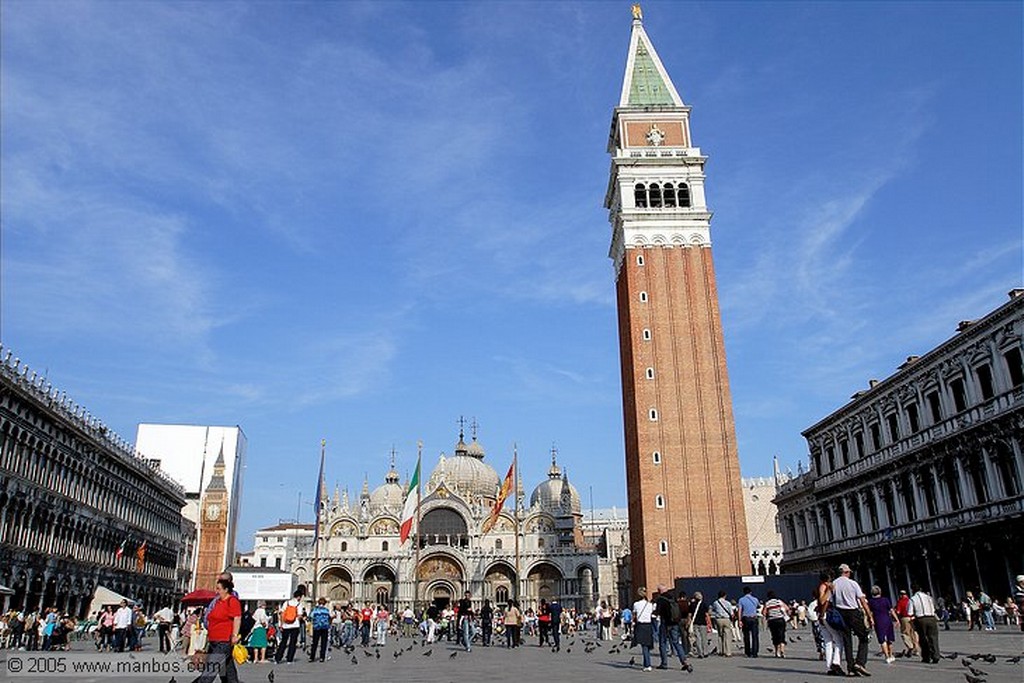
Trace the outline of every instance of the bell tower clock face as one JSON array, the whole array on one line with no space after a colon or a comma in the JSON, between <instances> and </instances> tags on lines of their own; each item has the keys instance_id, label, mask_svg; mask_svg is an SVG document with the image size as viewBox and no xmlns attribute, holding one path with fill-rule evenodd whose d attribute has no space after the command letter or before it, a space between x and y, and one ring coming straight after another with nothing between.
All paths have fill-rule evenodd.
<instances>
[{"instance_id":1,"label":"bell tower clock face","mask_svg":"<svg viewBox=\"0 0 1024 683\"><path fill-rule=\"evenodd\" d=\"M221 508L219 504L212 504L206 507L206 519L210 521L216 521L220 516Z\"/></svg>"}]
</instances>

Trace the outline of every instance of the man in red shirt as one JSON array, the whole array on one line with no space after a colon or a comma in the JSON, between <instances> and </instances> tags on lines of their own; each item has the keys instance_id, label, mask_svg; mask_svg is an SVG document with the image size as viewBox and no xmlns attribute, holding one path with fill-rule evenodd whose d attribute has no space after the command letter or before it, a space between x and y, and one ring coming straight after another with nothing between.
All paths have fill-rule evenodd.
<instances>
[{"instance_id":1,"label":"man in red shirt","mask_svg":"<svg viewBox=\"0 0 1024 683\"><path fill-rule=\"evenodd\" d=\"M899 620L901 637L904 645L904 657L911 657L917 652L918 648L917 635L914 628L912 620L908 611L910 600L906 590L901 590L895 608Z\"/></svg>"}]
</instances>

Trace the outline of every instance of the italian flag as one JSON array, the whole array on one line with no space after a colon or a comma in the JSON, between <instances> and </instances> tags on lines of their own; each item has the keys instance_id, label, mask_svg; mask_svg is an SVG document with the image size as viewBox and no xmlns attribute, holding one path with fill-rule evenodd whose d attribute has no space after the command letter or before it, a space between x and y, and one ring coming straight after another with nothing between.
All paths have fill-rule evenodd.
<instances>
[{"instance_id":1,"label":"italian flag","mask_svg":"<svg viewBox=\"0 0 1024 683\"><path fill-rule=\"evenodd\" d=\"M402 520L400 528L400 544L404 544L411 535L416 517L419 499L418 493L420 477L420 457L417 460L417 466L410 482L405 501L402 516Z\"/></svg>"}]
</instances>

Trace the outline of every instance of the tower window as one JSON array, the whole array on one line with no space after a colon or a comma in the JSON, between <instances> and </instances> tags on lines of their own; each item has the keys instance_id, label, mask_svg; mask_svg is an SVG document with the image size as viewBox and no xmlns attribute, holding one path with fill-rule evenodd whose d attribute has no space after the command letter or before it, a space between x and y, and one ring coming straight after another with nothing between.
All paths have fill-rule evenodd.
<instances>
[{"instance_id":1,"label":"tower window","mask_svg":"<svg viewBox=\"0 0 1024 683\"><path fill-rule=\"evenodd\" d=\"M669 207L676 207L676 192L672 183L665 183L663 188L664 202L664 206Z\"/></svg>"},{"instance_id":2,"label":"tower window","mask_svg":"<svg viewBox=\"0 0 1024 683\"><path fill-rule=\"evenodd\" d=\"M658 414L656 409L655 408L651 408L649 412L649 419L652 421L657 421L658 419Z\"/></svg>"},{"instance_id":3,"label":"tower window","mask_svg":"<svg viewBox=\"0 0 1024 683\"><path fill-rule=\"evenodd\" d=\"M654 378L654 370L651 366L646 369L646 378L650 380Z\"/></svg>"},{"instance_id":4,"label":"tower window","mask_svg":"<svg viewBox=\"0 0 1024 683\"><path fill-rule=\"evenodd\" d=\"M654 451L652 454L653 461L655 465L657 465L661 463L661 455L659 451Z\"/></svg>"},{"instance_id":5,"label":"tower window","mask_svg":"<svg viewBox=\"0 0 1024 683\"><path fill-rule=\"evenodd\" d=\"M646 328L642 330L642 336L643 340L647 341L651 340L651 330Z\"/></svg>"},{"instance_id":6,"label":"tower window","mask_svg":"<svg viewBox=\"0 0 1024 683\"><path fill-rule=\"evenodd\" d=\"M666 540L659 540L659 553L662 555L667 555L668 549L668 544Z\"/></svg>"},{"instance_id":7,"label":"tower window","mask_svg":"<svg viewBox=\"0 0 1024 683\"><path fill-rule=\"evenodd\" d=\"M684 183L679 183L677 191L677 195L678 205L681 207L691 207L691 202L689 187Z\"/></svg>"},{"instance_id":8,"label":"tower window","mask_svg":"<svg viewBox=\"0 0 1024 683\"><path fill-rule=\"evenodd\" d=\"M648 193L650 205L653 208L660 208L662 205L662 195L660 186L656 183L652 183L649 187Z\"/></svg>"},{"instance_id":9,"label":"tower window","mask_svg":"<svg viewBox=\"0 0 1024 683\"><path fill-rule=\"evenodd\" d=\"M648 295L646 291L641 291L639 294L639 298L640 302L647 302L648 300Z\"/></svg>"},{"instance_id":10,"label":"tower window","mask_svg":"<svg viewBox=\"0 0 1024 683\"><path fill-rule=\"evenodd\" d=\"M655 498L655 504L656 508L661 509L665 507L664 503L664 499L662 495L658 494Z\"/></svg>"},{"instance_id":11,"label":"tower window","mask_svg":"<svg viewBox=\"0 0 1024 683\"><path fill-rule=\"evenodd\" d=\"M636 257L636 262L637 266L643 266L644 264L644 258L642 254L638 254Z\"/></svg>"},{"instance_id":12,"label":"tower window","mask_svg":"<svg viewBox=\"0 0 1024 683\"><path fill-rule=\"evenodd\" d=\"M645 208L648 206L647 191L645 185L641 183L635 184L634 192L635 206L638 208Z\"/></svg>"}]
</instances>

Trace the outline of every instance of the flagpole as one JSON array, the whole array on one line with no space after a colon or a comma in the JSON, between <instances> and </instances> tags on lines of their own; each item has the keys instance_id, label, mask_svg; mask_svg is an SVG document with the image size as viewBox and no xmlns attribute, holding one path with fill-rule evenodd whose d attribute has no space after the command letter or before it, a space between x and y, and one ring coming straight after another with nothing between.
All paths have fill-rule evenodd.
<instances>
[{"instance_id":1,"label":"flagpole","mask_svg":"<svg viewBox=\"0 0 1024 683\"><path fill-rule=\"evenodd\" d=\"M413 569L414 577L414 586L413 607L414 613L418 607L420 592L419 568L420 560L421 545L419 536L421 496L422 486L422 474L420 470L423 444L421 440L416 443L418 451L416 472L417 476L417 490L416 519L415 534L413 538L415 545L415 560Z\"/></svg>"},{"instance_id":2,"label":"flagpole","mask_svg":"<svg viewBox=\"0 0 1024 683\"><path fill-rule=\"evenodd\" d=\"M320 466L317 487L315 518L314 539L314 569L312 599L314 606L317 602L319 578L320 545L321 541L320 535L321 513L322 502L321 497L321 491L323 487L323 475L325 455L325 448L326 442L323 438L321 441L321 453Z\"/></svg>"},{"instance_id":3,"label":"flagpole","mask_svg":"<svg viewBox=\"0 0 1024 683\"><path fill-rule=\"evenodd\" d=\"M520 596L520 585L521 581L520 572L520 526L519 503L519 473L517 455L517 446L514 442L513 446L514 454L513 460L514 478L514 509L515 531L515 598L518 604Z\"/></svg>"}]
</instances>

